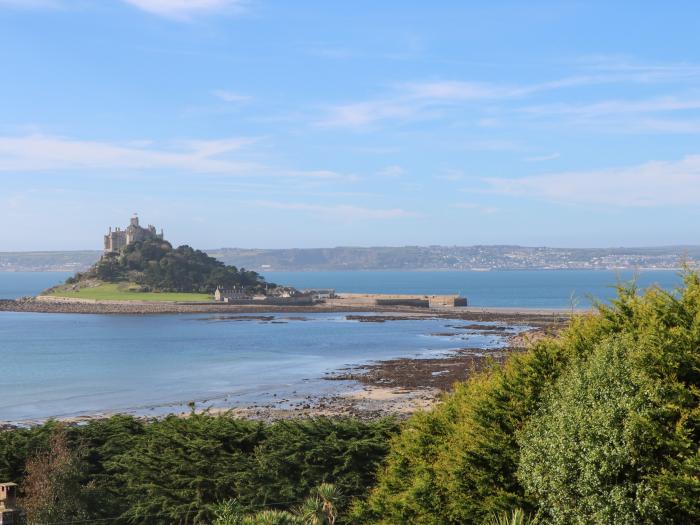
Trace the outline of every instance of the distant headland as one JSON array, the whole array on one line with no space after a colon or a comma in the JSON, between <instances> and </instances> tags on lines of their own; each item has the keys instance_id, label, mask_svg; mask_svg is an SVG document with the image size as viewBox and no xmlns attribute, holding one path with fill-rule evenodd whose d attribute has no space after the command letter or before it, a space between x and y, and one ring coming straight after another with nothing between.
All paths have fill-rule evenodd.
<instances>
[{"instance_id":1,"label":"distant headland","mask_svg":"<svg viewBox=\"0 0 700 525\"><path fill-rule=\"evenodd\" d=\"M607 248L571 248L529 247L513 245L469 246L345 247L294 249L265 249L231 248L203 249L204 252L228 265L233 265L264 273L272 271L417 270L464 270L481 271L504 270L549 270L616 269L629 268L671 270L681 268L686 262L691 266L700 266L700 245L655 247ZM99 250L80 251L0 252L0 271L85 271L105 253ZM121 234L111 230L112 238L109 242L119 244L123 235L126 242L127 231L119 230ZM141 228L140 234L156 234L148 228Z\"/></svg>"}]
</instances>

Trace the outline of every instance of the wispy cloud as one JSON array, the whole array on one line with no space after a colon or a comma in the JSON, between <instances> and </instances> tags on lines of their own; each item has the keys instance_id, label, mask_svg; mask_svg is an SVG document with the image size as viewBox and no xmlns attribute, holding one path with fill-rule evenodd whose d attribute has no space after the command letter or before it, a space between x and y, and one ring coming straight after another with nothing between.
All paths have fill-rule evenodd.
<instances>
[{"instance_id":1,"label":"wispy cloud","mask_svg":"<svg viewBox=\"0 0 700 525\"><path fill-rule=\"evenodd\" d=\"M521 152L527 150L525 146L517 142L509 140L497 140L493 139L491 140L475 140L466 142L463 147L468 150L475 151L502 152L506 151L511 152Z\"/></svg>"},{"instance_id":2,"label":"wispy cloud","mask_svg":"<svg viewBox=\"0 0 700 525\"><path fill-rule=\"evenodd\" d=\"M379 121L390 120L412 120L422 113L423 107L415 104L411 104L401 100L392 100L388 99L336 105L329 107L324 118L315 123L323 127L342 127L359 128Z\"/></svg>"},{"instance_id":3,"label":"wispy cloud","mask_svg":"<svg viewBox=\"0 0 700 525\"><path fill-rule=\"evenodd\" d=\"M640 84L672 82L700 76L700 67L692 64L650 65L606 64L599 62L593 65L588 63L582 73L546 81L527 84L507 84L459 80L447 80L399 83L389 94L378 98L333 105L326 108L324 117L315 123L322 126L357 128L385 121L404 121L435 117L445 114L444 109L460 105L525 99L542 93L573 88L606 84ZM554 114L576 113L591 114L614 111L619 112L662 111L689 109L697 109L698 98L682 98L664 97L640 102L614 101L581 105L553 104L523 108L524 113L537 114L541 113ZM482 126L497 126L501 122L491 116L477 121Z\"/></svg>"},{"instance_id":4,"label":"wispy cloud","mask_svg":"<svg viewBox=\"0 0 700 525\"><path fill-rule=\"evenodd\" d=\"M119 143L82 140L36 134L21 137L0 137L0 172L74 172L83 171L96 173L141 172L169 170L174 172L234 176L238 179L248 177L256 180L267 179L276 181L285 179L304 181L308 185L335 182L354 182L357 176L324 169L293 169L244 160L240 157L245 149L258 141L252 137L239 137L204 140L183 140L168 144L168 148L158 147L151 141L130 141Z\"/></svg>"},{"instance_id":5,"label":"wispy cloud","mask_svg":"<svg viewBox=\"0 0 700 525\"><path fill-rule=\"evenodd\" d=\"M61 7L61 3L57 0L0 0L0 8L29 9L53 9Z\"/></svg>"},{"instance_id":6,"label":"wispy cloud","mask_svg":"<svg viewBox=\"0 0 700 525\"><path fill-rule=\"evenodd\" d=\"M148 13L176 20L188 20L196 16L219 13L225 13L236 14L244 11L250 0L120 0L123 2ZM0 8L31 9L52 9L73 7L77 2L73 0L0 0Z\"/></svg>"},{"instance_id":7,"label":"wispy cloud","mask_svg":"<svg viewBox=\"0 0 700 525\"><path fill-rule=\"evenodd\" d=\"M700 65L686 62L670 62L664 63L642 62L626 55L595 55L580 58L577 63L582 67L598 73L611 74L621 74L640 82L655 82L674 81L686 78L700 76Z\"/></svg>"},{"instance_id":8,"label":"wispy cloud","mask_svg":"<svg viewBox=\"0 0 700 525\"><path fill-rule=\"evenodd\" d=\"M368 208L359 206L345 204L323 205L304 203L293 203L262 200L258 200L253 203L257 206L283 210L304 212L319 216L334 217L346 220L359 220L394 219L415 216L415 214L399 208L385 209Z\"/></svg>"},{"instance_id":9,"label":"wispy cloud","mask_svg":"<svg viewBox=\"0 0 700 525\"><path fill-rule=\"evenodd\" d=\"M529 196L566 204L592 204L619 207L646 207L684 205L696 206L700 199L700 155L691 155L676 161L654 161L635 166L588 171L555 173L517 178L490 178L484 179L491 191L503 194Z\"/></svg>"},{"instance_id":10,"label":"wispy cloud","mask_svg":"<svg viewBox=\"0 0 700 525\"><path fill-rule=\"evenodd\" d=\"M232 138L203 141L186 141L178 143L177 148L167 149L154 148L146 143L142 144L128 143L120 144L105 142L80 140L35 134L21 137L0 137L0 171L47 171L70 170L110 170L121 169L144 170L164 168L198 172L223 173L234 174L261 167L256 164L220 158L219 157L236 151L252 143L255 139L247 138Z\"/></svg>"},{"instance_id":11,"label":"wispy cloud","mask_svg":"<svg viewBox=\"0 0 700 525\"><path fill-rule=\"evenodd\" d=\"M527 162L543 162L556 159L560 157L560 153L556 152L551 154L539 155L535 155L523 158L523 160Z\"/></svg>"},{"instance_id":12,"label":"wispy cloud","mask_svg":"<svg viewBox=\"0 0 700 525\"><path fill-rule=\"evenodd\" d=\"M198 15L203 15L217 13L236 13L243 10L246 3L242 0L122 0L125 2L137 8L155 15L178 20L186 20Z\"/></svg>"},{"instance_id":13,"label":"wispy cloud","mask_svg":"<svg viewBox=\"0 0 700 525\"><path fill-rule=\"evenodd\" d=\"M496 213L500 211L500 209L496 207L487 206L477 203L468 202L466 203L458 203L453 205L453 207L461 209L470 210L480 213L485 214L492 214Z\"/></svg>"},{"instance_id":14,"label":"wispy cloud","mask_svg":"<svg viewBox=\"0 0 700 525\"><path fill-rule=\"evenodd\" d=\"M390 178L398 178L403 176L407 173L401 166L395 165L391 165L381 169L378 173L379 176Z\"/></svg>"},{"instance_id":15,"label":"wispy cloud","mask_svg":"<svg viewBox=\"0 0 700 525\"><path fill-rule=\"evenodd\" d=\"M668 96L637 100L610 100L587 104L553 104L523 107L521 111L528 114L537 116L548 115L569 115L587 118L595 118L600 116L616 114L647 113L680 111L700 109L700 96L693 95L689 97Z\"/></svg>"},{"instance_id":16,"label":"wispy cloud","mask_svg":"<svg viewBox=\"0 0 700 525\"><path fill-rule=\"evenodd\" d=\"M241 103L250 101L252 98L251 96L243 95L232 91L226 90L216 90L212 92L214 96L225 102L230 103Z\"/></svg>"},{"instance_id":17,"label":"wispy cloud","mask_svg":"<svg viewBox=\"0 0 700 525\"><path fill-rule=\"evenodd\" d=\"M441 170L441 172L435 175L434 178L440 180L444 180L453 182L458 181L464 178L464 172L460 170L452 168L448 168Z\"/></svg>"}]
</instances>

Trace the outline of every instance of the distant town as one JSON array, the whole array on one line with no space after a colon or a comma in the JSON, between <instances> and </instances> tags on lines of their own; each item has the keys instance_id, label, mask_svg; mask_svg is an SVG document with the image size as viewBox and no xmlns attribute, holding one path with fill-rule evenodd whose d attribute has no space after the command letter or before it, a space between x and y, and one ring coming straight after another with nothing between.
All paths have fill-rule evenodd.
<instances>
[{"instance_id":1,"label":"distant town","mask_svg":"<svg viewBox=\"0 0 700 525\"><path fill-rule=\"evenodd\" d=\"M260 272L273 271L395 270L475 270L480 271L501 270L618 269L629 268L652 269L677 269L685 263L697 267L700 263L700 246L684 246L629 248L596 248L580 249L497 245L493 246L462 246L345 247L310 249L259 249L225 248L206 250L209 255L229 264ZM99 259L103 252L99 250L82 251L0 252L0 271L81 271L87 269Z\"/></svg>"}]
</instances>

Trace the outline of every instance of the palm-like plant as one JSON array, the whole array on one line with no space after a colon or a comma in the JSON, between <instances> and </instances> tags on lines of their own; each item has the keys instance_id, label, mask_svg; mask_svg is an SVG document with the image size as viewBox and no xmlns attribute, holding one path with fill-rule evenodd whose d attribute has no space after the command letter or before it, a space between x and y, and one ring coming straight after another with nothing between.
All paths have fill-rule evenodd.
<instances>
[{"instance_id":1,"label":"palm-like plant","mask_svg":"<svg viewBox=\"0 0 700 525\"><path fill-rule=\"evenodd\" d=\"M301 506L297 508L296 513L306 525L334 525L337 518L337 504L340 498L340 492L333 484L324 483L317 487Z\"/></svg>"},{"instance_id":2,"label":"palm-like plant","mask_svg":"<svg viewBox=\"0 0 700 525\"><path fill-rule=\"evenodd\" d=\"M274 510L264 510L255 514L244 517L240 525L304 525L304 522L297 516L286 511Z\"/></svg>"},{"instance_id":3,"label":"palm-like plant","mask_svg":"<svg viewBox=\"0 0 700 525\"><path fill-rule=\"evenodd\" d=\"M340 499L340 492L334 485L325 483L314 489L304 502L292 512L280 510L265 510L251 514L246 514L244 507L236 500L223 501L218 507L213 525L335 525L337 517L337 504Z\"/></svg>"},{"instance_id":4,"label":"palm-like plant","mask_svg":"<svg viewBox=\"0 0 700 525\"><path fill-rule=\"evenodd\" d=\"M486 520L483 525L536 525L537 519L529 519L528 517L522 509L516 509L511 512L505 512L495 515L494 515Z\"/></svg>"}]
</instances>

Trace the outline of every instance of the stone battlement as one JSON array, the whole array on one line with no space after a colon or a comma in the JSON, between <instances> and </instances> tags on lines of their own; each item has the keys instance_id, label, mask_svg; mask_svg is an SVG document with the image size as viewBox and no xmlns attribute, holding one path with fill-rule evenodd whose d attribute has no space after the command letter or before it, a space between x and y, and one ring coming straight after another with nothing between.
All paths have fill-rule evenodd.
<instances>
[{"instance_id":1,"label":"stone battlement","mask_svg":"<svg viewBox=\"0 0 700 525\"><path fill-rule=\"evenodd\" d=\"M114 230L110 227L109 231L104 237L104 253L118 253L126 246L134 242L141 242L147 240L156 239L163 240L164 236L163 229L157 234L155 226L149 224L147 228L140 227L138 216L135 214L130 220L129 226L123 230L118 227Z\"/></svg>"}]
</instances>

